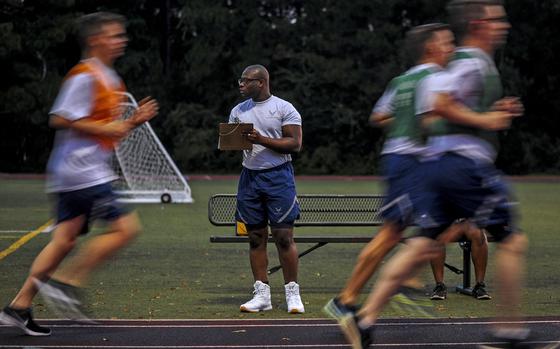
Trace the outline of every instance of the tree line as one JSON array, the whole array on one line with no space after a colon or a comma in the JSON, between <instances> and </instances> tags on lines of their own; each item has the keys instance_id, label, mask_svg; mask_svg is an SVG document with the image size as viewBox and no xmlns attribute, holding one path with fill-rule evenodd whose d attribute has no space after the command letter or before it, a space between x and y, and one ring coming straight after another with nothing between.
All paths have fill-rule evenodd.
<instances>
[{"instance_id":1,"label":"tree line","mask_svg":"<svg viewBox=\"0 0 560 349\"><path fill-rule=\"evenodd\" d=\"M73 21L80 15L100 10L116 12L127 17L130 42L125 56L117 61L116 68L127 84L128 90L139 99L150 94L161 104L160 114L151 124L183 173L235 173L239 171L241 158L239 152L221 152L217 150L217 123L226 121L232 107L241 100L236 81L245 66L257 63L265 65L270 71L272 93L291 102L303 116L304 148L295 158L294 163L298 174L379 174L379 152L383 139L383 131L367 126L367 119L375 102L380 96L389 80L408 67L400 49L404 35L410 27L434 21L445 21L445 0L360 0L346 1L324 0L121 0L0 0L0 65L3 71L0 81L0 136L2 141L0 172L43 172L55 133L47 125L48 113L65 74L80 58L79 48L72 34ZM501 150L497 165L508 174L557 173L560 169L560 97L560 63L556 53L560 51L560 39L556 32L560 18L560 0L510 0L505 3L512 26L507 46L496 54L496 62L501 72L506 94L521 97L526 109L525 116L516 120L510 130L501 134Z\"/></svg>"}]
</instances>

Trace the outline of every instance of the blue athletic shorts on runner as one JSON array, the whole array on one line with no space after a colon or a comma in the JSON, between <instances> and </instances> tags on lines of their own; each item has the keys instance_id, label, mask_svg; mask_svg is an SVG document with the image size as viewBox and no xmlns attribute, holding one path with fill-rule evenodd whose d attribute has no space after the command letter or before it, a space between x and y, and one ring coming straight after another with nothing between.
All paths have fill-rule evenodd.
<instances>
[{"instance_id":1,"label":"blue athletic shorts on runner","mask_svg":"<svg viewBox=\"0 0 560 349\"><path fill-rule=\"evenodd\" d=\"M276 226L282 225L291 226L299 216L300 211L297 199L293 168L290 161L279 166L264 170L251 170L243 167L240 177L238 186L237 201L236 220L243 222L249 226L254 226L259 228L267 225Z\"/></svg>"},{"instance_id":2,"label":"blue athletic shorts on runner","mask_svg":"<svg viewBox=\"0 0 560 349\"><path fill-rule=\"evenodd\" d=\"M91 187L73 191L56 193L56 207L57 223L63 222L83 215L87 218L81 233L82 234L88 233L89 224L97 219L112 221L130 212L130 209L117 201L117 196L113 191L110 183L106 183Z\"/></svg>"},{"instance_id":3,"label":"blue athletic shorts on runner","mask_svg":"<svg viewBox=\"0 0 560 349\"><path fill-rule=\"evenodd\" d=\"M517 230L516 224L517 214L510 190L499 171L491 163L478 163L468 158L452 153L447 153L438 160L423 164L423 174L426 190L419 205L421 209L419 223L423 230L421 235L434 238L458 218L469 218L478 226L482 228L488 228L498 242Z\"/></svg>"},{"instance_id":4,"label":"blue athletic shorts on runner","mask_svg":"<svg viewBox=\"0 0 560 349\"><path fill-rule=\"evenodd\" d=\"M387 185L386 196L381 212L384 220L399 224L403 229L414 222L415 207L418 203L422 190L422 178L419 177L419 169L420 163L416 156L412 155L391 154L387 154L382 157L383 174Z\"/></svg>"}]
</instances>

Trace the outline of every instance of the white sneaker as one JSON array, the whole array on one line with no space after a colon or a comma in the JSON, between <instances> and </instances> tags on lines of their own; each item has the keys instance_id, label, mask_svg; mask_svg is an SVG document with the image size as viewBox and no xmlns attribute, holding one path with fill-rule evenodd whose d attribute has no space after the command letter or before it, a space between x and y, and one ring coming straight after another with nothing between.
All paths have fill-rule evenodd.
<instances>
[{"instance_id":1,"label":"white sneaker","mask_svg":"<svg viewBox=\"0 0 560 349\"><path fill-rule=\"evenodd\" d=\"M84 291L79 288L50 278L46 283L35 278L33 280L40 294L41 294L48 306L52 308L57 314L60 317L73 320L84 323L96 323L92 320L85 314L84 306L80 299L80 294Z\"/></svg>"},{"instance_id":2,"label":"white sneaker","mask_svg":"<svg viewBox=\"0 0 560 349\"><path fill-rule=\"evenodd\" d=\"M299 291L299 285L293 281L285 285L286 300L288 312L294 314L299 314L305 312L303 303L302 303Z\"/></svg>"},{"instance_id":3,"label":"white sneaker","mask_svg":"<svg viewBox=\"0 0 560 349\"><path fill-rule=\"evenodd\" d=\"M270 286L260 281L256 281L254 284L253 298L249 301L245 303L240 306L240 311L254 313L262 311L267 311L272 309L270 289Z\"/></svg>"}]
</instances>

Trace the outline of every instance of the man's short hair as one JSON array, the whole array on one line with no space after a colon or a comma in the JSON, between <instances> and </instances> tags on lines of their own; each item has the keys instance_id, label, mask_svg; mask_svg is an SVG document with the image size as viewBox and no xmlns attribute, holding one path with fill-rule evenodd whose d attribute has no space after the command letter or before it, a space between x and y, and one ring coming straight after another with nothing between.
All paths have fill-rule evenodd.
<instances>
[{"instance_id":1,"label":"man's short hair","mask_svg":"<svg viewBox=\"0 0 560 349\"><path fill-rule=\"evenodd\" d=\"M265 80L269 80L269 75L268 71L265 66L264 66L260 64L254 64L246 67L244 70L252 71L260 78Z\"/></svg>"},{"instance_id":2,"label":"man's short hair","mask_svg":"<svg viewBox=\"0 0 560 349\"><path fill-rule=\"evenodd\" d=\"M76 22L76 36L82 50L88 48L88 38L92 36L100 33L103 25L111 23L119 23L124 26L126 21L125 17L121 15L113 13L107 12L97 12L89 14L80 17Z\"/></svg>"},{"instance_id":3,"label":"man's short hair","mask_svg":"<svg viewBox=\"0 0 560 349\"><path fill-rule=\"evenodd\" d=\"M468 33L470 23L475 20L483 18L485 7L488 6L503 6L503 0L453 0L447 4L447 9L449 17L449 23L457 39L458 40L462 40L464 36Z\"/></svg>"},{"instance_id":4,"label":"man's short hair","mask_svg":"<svg viewBox=\"0 0 560 349\"><path fill-rule=\"evenodd\" d=\"M435 32L445 30L449 30L449 26L447 24L439 23L432 23L414 27L407 32L404 47L408 65L415 65L421 58L424 55L427 42L432 38Z\"/></svg>"}]
</instances>

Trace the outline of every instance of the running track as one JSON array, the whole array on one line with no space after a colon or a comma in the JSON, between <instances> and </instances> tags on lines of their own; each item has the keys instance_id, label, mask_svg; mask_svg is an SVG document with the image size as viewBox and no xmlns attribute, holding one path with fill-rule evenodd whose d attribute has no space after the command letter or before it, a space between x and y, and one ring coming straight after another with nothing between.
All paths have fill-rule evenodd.
<instances>
[{"instance_id":1,"label":"running track","mask_svg":"<svg viewBox=\"0 0 560 349\"><path fill-rule=\"evenodd\" d=\"M0 326L0 348L151 348L194 348L198 349L239 348L350 348L334 321L321 319L277 320L101 320L96 324L76 324L68 321L54 320L43 320L39 322L52 327L53 333L50 337L30 337L21 335L17 329ZM477 348L481 345L494 345L500 343L492 342L486 331L493 320L485 319L443 319L429 320L407 319L394 319L380 321L375 332L375 348ZM531 342L538 347L555 348L560 345L560 317L528 318L525 322L532 330Z\"/></svg>"}]
</instances>

